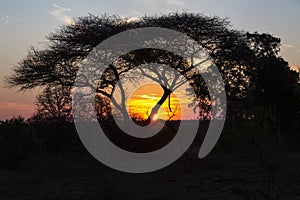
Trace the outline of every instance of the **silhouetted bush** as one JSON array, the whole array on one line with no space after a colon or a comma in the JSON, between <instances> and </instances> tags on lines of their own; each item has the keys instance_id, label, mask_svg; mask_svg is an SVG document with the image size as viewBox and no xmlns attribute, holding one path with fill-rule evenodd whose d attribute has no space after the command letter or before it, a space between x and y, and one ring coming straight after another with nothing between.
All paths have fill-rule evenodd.
<instances>
[{"instance_id":1,"label":"silhouetted bush","mask_svg":"<svg viewBox=\"0 0 300 200\"><path fill-rule=\"evenodd\" d=\"M34 122L36 123L32 123L32 125L36 131L38 135L38 137L42 139L46 150L49 153L55 153L57 154L65 152L67 150L69 150L74 147L82 146L74 125L73 123L67 122L60 123L54 122Z\"/></svg>"},{"instance_id":2,"label":"silhouetted bush","mask_svg":"<svg viewBox=\"0 0 300 200\"><path fill-rule=\"evenodd\" d=\"M22 168L27 165L31 155L38 153L42 148L42 141L38 137L36 132L31 125L27 124L22 117L17 117L19 118L14 118L1 122L0 127L0 168L5 169L11 169Z\"/></svg>"}]
</instances>

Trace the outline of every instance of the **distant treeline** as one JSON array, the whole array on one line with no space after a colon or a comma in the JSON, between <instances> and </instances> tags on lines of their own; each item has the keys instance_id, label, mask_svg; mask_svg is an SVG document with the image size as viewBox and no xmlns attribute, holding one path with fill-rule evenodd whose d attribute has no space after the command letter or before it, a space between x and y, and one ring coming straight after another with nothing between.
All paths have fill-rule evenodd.
<instances>
[{"instance_id":1,"label":"distant treeline","mask_svg":"<svg viewBox=\"0 0 300 200\"><path fill-rule=\"evenodd\" d=\"M28 167L33 158L39 157L43 159L50 159L56 156L66 156L75 154L79 157L88 154L80 140L73 122L31 122L21 117L18 117L0 122L0 169L22 169ZM294 151L299 149L300 136L297 134L282 134L274 125L275 121L270 120L268 116L262 116L262 121L264 125L260 127L257 126L257 122L249 120L239 121L238 126L228 123L226 124L221 137L217 145L212 153L241 153L260 154L277 152L286 149ZM146 152L153 151L162 147L172 140L177 131L180 121L167 121L164 128L156 135L146 140L140 140L131 138L120 130L115 124L111 123L102 124L102 128L107 136L112 142L126 150L136 152ZM209 121L201 121L199 127L197 136L194 141L193 145L199 147L201 144L209 123Z\"/></svg>"}]
</instances>

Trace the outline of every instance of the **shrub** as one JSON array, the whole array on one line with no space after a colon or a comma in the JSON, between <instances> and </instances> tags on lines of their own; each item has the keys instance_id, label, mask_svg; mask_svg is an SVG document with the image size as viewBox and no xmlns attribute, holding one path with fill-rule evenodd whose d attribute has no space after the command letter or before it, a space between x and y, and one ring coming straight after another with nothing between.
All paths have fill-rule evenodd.
<instances>
[{"instance_id":1,"label":"shrub","mask_svg":"<svg viewBox=\"0 0 300 200\"><path fill-rule=\"evenodd\" d=\"M25 167L28 163L30 156L40 151L42 147L42 141L38 137L35 131L30 125L26 123L22 117L13 118L0 123L0 168L5 169L12 169L21 168Z\"/></svg>"}]
</instances>

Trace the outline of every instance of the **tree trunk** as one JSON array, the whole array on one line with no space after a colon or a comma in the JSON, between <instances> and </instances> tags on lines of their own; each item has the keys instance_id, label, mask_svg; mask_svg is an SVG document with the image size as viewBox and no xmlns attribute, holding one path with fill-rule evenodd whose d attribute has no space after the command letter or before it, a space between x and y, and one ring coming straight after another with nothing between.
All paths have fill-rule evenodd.
<instances>
[{"instance_id":1,"label":"tree trunk","mask_svg":"<svg viewBox=\"0 0 300 200\"><path fill-rule=\"evenodd\" d=\"M162 105L171 94L172 92L171 90L162 85L160 86L163 88L164 92L161 98L160 99L152 109L151 112L146 121L146 124L150 124L154 117L158 112L158 111Z\"/></svg>"}]
</instances>

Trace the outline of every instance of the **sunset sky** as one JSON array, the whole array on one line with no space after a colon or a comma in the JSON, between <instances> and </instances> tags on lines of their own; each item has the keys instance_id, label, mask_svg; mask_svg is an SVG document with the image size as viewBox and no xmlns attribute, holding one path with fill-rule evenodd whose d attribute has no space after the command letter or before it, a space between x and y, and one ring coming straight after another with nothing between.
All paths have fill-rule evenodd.
<instances>
[{"instance_id":1,"label":"sunset sky","mask_svg":"<svg viewBox=\"0 0 300 200\"><path fill-rule=\"evenodd\" d=\"M137 18L144 15L161 14L173 11L199 12L209 15L216 15L222 17L229 17L233 27L240 30L264 32L270 33L282 39L282 50L281 55L294 67L300 66L300 0L275 1L269 0L255 0L251 1L247 0L185 0L128 0L120 1L112 0L108 1L96 0L81 1L77 0L46 1L32 0L23 1L11 0L10 1L0 1L0 108L0 119L9 118L13 116L22 115L28 118L34 111L34 106L35 96L39 89L24 93L18 93L16 89L8 89L4 87L3 77L9 75L13 66L24 57L31 46L42 48L45 43L45 36L57 29L58 27L72 22L74 18L86 15L89 13L100 15L105 13L112 14L117 14L122 17ZM145 94L146 96L137 92L132 105L131 109L135 109L133 105L138 104L141 100L146 98L154 102L158 96L153 93ZM173 101L176 106L176 92Z\"/></svg>"},{"instance_id":2,"label":"sunset sky","mask_svg":"<svg viewBox=\"0 0 300 200\"><path fill-rule=\"evenodd\" d=\"M138 88L131 96L128 102L129 113L133 116L142 117L140 118L147 119L151 112L151 110L156 104L159 100L160 98L163 94L163 89L157 84L148 84ZM174 115L173 119L180 119L181 111L181 107L175 94L172 94L171 97L171 103L170 101L171 108L175 115ZM173 112L169 111L168 104L168 99L162 106L157 115L158 120L159 119L168 119L168 118L172 113Z\"/></svg>"},{"instance_id":3,"label":"sunset sky","mask_svg":"<svg viewBox=\"0 0 300 200\"><path fill-rule=\"evenodd\" d=\"M128 108L130 115L135 116L141 117L142 119L146 119L150 114L152 109L156 104L160 98L163 94L163 90L160 85L156 84L146 84L136 89L134 93L131 96L128 102ZM177 90L172 93L170 101L171 111L169 110L168 101L166 100L160 109L157 115L157 119L161 119L165 120L172 119L170 120L191 119L197 119L194 114L192 109L187 106L192 102L185 94L184 88L180 90ZM171 119L171 117L174 112L174 115Z\"/></svg>"}]
</instances>

